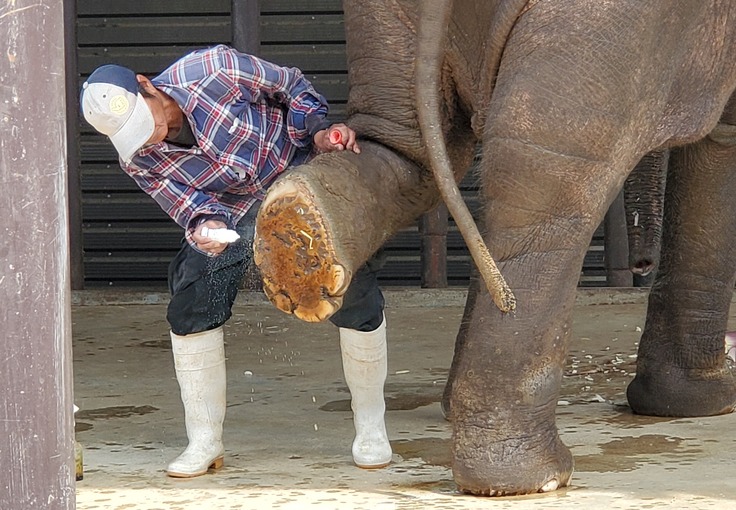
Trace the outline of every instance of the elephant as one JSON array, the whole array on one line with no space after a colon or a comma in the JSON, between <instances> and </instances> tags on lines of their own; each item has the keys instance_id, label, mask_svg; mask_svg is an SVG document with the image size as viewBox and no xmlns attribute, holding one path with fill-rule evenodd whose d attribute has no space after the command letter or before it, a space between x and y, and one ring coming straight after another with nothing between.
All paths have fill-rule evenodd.
<instances>
[{"instance_id":1,"label":"elephant","mask_svg":"<svg viewBox=\"0 0 736 510\"><path fill-rule=\"evenodd\" d=\"M465 343L453 363L456 376L451 388L452 470L459 491L497 497L550 491L571 484L574 462L556 427L555 412L569 343L578 278L591 237L637 162L653 150L669 150L661 258L648 299L646 322L638 350L636 374L627 389L627 400L634 413L661 416L709 416L732 412L736 404L736 384L725 358L723 342L736 275L736 251L729 249L736 233L733 195L736 191L736 2L732 0L677 0L600 2L536 0L469 0L453 2L449 21L433 36L441 40L437 64L438 127L456 181L470 165L477 144L481 144L481 235L517 302L512 313L498 309L484 285L472 285L463 323ZM428 106L417 102L418 33L439 5L427 0L344 1L350 91L347 122L361 137L361 153L337 152L323 154L279 178L261 204L254 247L265 291L275 306L306 321L322 321L338 310L353 273L392 235L440 202L417 112Z\"/></svg>"},{"instance_id":2,"label":"elephant","mask_svg":"<svg viewBox=\"0 0 736 510\"><path fill-rule=\"evenodd\" d=\"M624 185L624 198L629 254L629 267L634 276L634 286L638 287L651 286L655 271L659 263L663 215L665 184L669 158L669 149L653 150L644 156L635 167L627 178Z\"/></svg>"},{"instance_id":3,"label":"elephant","mask_svg":"<svg viewBox=\"0 0 736 510\"><path fill-rule=\"evenodd\" d=\"M629 267L634 276L634 287L651 286L656 269L659 262L663 216L664 194L669 156L669 150L653 150L647 154L638 162L625 181L623 190L624 197L629 258ZM469 295L454 346L454 358L459 359L463 352L469 321L469 315L473 308L479 282L477 273L472 266L469 282ZM441 400L441 410L446 419L450 414L452 384L456 376L457 362L453 362Z\"/></svg>"}]
</instances>

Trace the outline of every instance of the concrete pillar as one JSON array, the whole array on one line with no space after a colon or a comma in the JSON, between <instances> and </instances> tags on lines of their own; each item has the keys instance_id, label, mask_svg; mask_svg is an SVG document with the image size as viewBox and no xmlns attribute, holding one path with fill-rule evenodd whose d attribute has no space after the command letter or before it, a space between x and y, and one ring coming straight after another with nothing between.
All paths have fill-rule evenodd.
<instances>
[{"instance_id":1,"label":"concrete pillar","mask_svg":"<svg viewBox=\"0 0 736 510\"><path fill-rule=\"evenodd\" d=\"M72 368L67 203L66 135L63 0L10 0L0 4L0 188L2 195L0 202L0 321L2 328L0 339L0 509L72 509L75 505L72 400Z\"/></svg>"}]
</instances>

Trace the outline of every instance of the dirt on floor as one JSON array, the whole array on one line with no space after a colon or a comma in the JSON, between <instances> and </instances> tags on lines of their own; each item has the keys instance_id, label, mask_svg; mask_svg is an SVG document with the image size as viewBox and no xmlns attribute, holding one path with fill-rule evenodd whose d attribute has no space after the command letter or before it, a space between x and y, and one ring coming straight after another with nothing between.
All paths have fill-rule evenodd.
<instances>
[{"instance_id":1,"label":"dirt on floor","mask_svg":"<svg viewBox=\"0 0 736 510\"><path fill-rule=\"evenodd\" d=\"M261 301L239 303L226 328L228 408L225 426L225 468L191 480L167 479L163 470L187 443L165 319L165 304L114 304L74 306L73 316L75 403L81 408L77 415L77 437L85 451L85 478L76 485L78 509L185 509L348 508L352 509L507 508L736 508L736 481L730 476L736 454L735 419L733 415L708 418L668 419L632 415L626 404L625 390L635 371L637 345L644 325L645 303L641 297L622 304L593 304L582 299L574 310L573 338L556 414L561 437L574 453L576 470L571 487L545 495L490 500L458 494L450 470L451 425L443 418L439 405L452 355L453 344L463 310L461 301L417 297L411 302L400 295L388 293L389 374L385 389L388 429L395 457L390 467L369 472L353 466L350 451L353 434L349 395L343 380L336 328L330 324L305 324Z\"/></svg>"}]
</instances>

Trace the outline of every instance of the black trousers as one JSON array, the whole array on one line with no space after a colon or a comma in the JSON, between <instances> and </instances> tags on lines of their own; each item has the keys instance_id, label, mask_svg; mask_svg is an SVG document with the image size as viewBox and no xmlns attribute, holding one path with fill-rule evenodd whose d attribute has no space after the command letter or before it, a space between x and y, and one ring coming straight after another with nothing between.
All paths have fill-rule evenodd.
<instances>
[{"instance_id":1,"label":"black trousers","mask_svg":"<svg viewBox=\"0 0 736 510\"><path fill-rule=\"evenodd\" d=\"M185 335L214 329L224 324L232 315L232 307L245 272L253 262L253 240L257 207L253 207L239 223L236 228L241 237L239 241L230 245L219 255L215 257L205 255L195 250L185 240L181 249L169 265L168 280L171 297L167 312L167 319L174 334ZM377 272L383 264L383 258L380 253L375 256L355 274L344 298L342 308L328 320L339 327L363 331L372 331L379 327L383 319L384 298L377 284Z\"/></svg>"}]
</instances>

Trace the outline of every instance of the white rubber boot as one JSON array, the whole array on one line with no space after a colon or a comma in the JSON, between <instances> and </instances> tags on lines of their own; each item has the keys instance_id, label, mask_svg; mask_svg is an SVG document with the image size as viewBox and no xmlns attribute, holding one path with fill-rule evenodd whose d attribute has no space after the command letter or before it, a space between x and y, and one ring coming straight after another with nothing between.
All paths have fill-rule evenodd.
<instances>
[{"instance_id":1,"label":"white rubber boot","mask_svg":"<svg viewBox=\"0 0 736 510\"><path fill-rule=\"evenodd\" d=\"M355 464L359 467L369 469L386 467L391 462L392 452L384 422L385 406L383 389L387 374L386 318L378 328L370 332L362 332L350 329L340 328L340 342L345 379L351 393L351 403L356 434L352 447L352 453Z\"/></svg>"},{"instance_id":2,"label":"white rubber boot","mask_svg":"<svg viewBox=\"0 0 736 510\"><path fill-rule=\"evenodd\" d=\"M736 331L726 332L725 339L725 349L727 357L736 362Z\"/></svg>"},{"instance_id":3,"label":"white rubber boot","mask_svg":"<svg viewBox=\"0 0 736 510\"><path fill-rule=\"evenodd\" d=\"M210 467L217 469L223 465L224 448L222 440L222 430L226 407L226 375L223 328L182 336L171 333L172 347L177 378L185 411L185 422L189 444L183 453L168 465L167 474L172 477L188 478L205 474Z\"/></svg>"}]
</instances>

